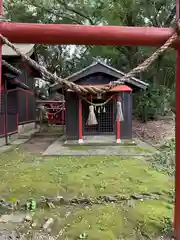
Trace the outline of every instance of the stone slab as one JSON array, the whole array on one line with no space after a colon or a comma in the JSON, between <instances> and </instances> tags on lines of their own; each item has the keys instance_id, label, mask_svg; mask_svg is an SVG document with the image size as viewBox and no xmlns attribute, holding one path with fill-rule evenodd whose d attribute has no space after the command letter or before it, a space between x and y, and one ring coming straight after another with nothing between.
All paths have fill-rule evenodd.
<instances>
[{"instance_id":1,"label":"stone slab","mask_svg":"<svg viewBox=\"0 0 180 240\"><path fill-rule=\"evenodd\" d=\"M3 145L5 146L0 146L0 153L3 153L10 150L12 147L11 145Z\"/></svg>"},{"instance_id":2,"label":"stone slab","mask_svg":"<svg viewBox=\"0 0 180 240\"><path fill-rule=\"evenodd\" d=\"M11 144L14 145L19 145L24 143L28 141L29 139L30 138L26 138L22 139L18 139L12 142Z\"/></svg>"},{"instance_id":3,"label":"stone slab","mask_svg":"<svg viewBox=\"0 0 180 240\"><path fill-rule=\"evenodd\" d=\"M140 140L137 141L137 145L135 146L114 145L107 146L99 146L101 145L95 146L80 145L78 146L68 146L64 145L62 138L58 138L53 144L49 146L43 154L45 156L81 156L85 155L92 156L96 156L100 155L105 156L147 156L152 155L152 153L157 150L145 143L144 143Z\"/></svg>"}]
</instances>

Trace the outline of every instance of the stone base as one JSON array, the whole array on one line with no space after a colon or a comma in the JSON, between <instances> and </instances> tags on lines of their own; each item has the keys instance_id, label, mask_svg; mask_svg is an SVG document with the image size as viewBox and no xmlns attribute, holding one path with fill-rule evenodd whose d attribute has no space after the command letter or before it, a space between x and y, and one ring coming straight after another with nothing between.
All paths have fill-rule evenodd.
<instances>
[{"instance_id":1,"label":"stone base","mask_svg":"<svg viewBox=\"0 0 180 240\"><path fill-rule=\"evenodd\" d=\"M33 122L31 123L23 124L18 126L18 133L21 134L28 132L34 129L35 129L36 125L35 126L35 122Z\"/></svg>"},{"instance_id":2,"label":"stone base","mask_svg":"<svg viewBox=\"0 0 180 240\"><path fill-rule=\"evenodd\" d=\"M83 144L84 143L83 139L79 139L78 142L79 144Z\"/></svg>"},{"instance_id":3,"label":"stone base","mask_svg":"<svg viewBox=\"0 0 180 240\"><path fill-rule=\"evenodd\" d=\"M17 140L18 138L23 137L27 137L25 138L29 137L37 131L39 129L35 129L35 122L31 122L33 123L29 123L21 125L18 126L18 132L9 136L8 137L8 141L10 145L12 142ZM1 137L3 138L0 138L0 146L4 146L6 144L5 139L5 137Z\"/></svg>"},{"instance_id":4,"label":"stone base","mask_svg":"<svg viewBox=\"0 0 180 240\"><path fill-rule=\"evenodd\" d=\"M132 139L120 140L122 139L116 139L115 135L97 135L92 136L83 136L83 139L76 140L68 139L65 140L64 145L94 145L105 146L103 145L111 146L119 144L124 145L136 145L136 142Z\"/></svg>"}]
</instances>

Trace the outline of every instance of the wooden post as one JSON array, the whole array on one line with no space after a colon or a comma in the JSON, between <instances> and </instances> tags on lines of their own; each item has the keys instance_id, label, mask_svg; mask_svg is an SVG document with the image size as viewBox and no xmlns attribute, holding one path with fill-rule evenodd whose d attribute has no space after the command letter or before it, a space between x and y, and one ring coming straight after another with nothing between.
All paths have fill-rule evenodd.
<instances>
[{"instance_id":1,"label":"wooden post","mask_svg":"<svg viewBox=\"0 0 180 240\"><path fill-rule=\"evenodd\" d=\"M26 121L29 121L29 110L28 106L29 108L28 103L28 94L29 93L25 92L26 96L25 95L26 99L25 97L26 105Z\"/></svg>"},{"instance_id":2,"label":"wooden post","mask_svg":"<svg viewBox=\"0 0 180 240\"><path fill-rule=\"evenodd\" d=\"M1 97L2 83L2 45L3 45L1 41L0 42L0 110L1 108ZM3 0L0 0L0 17L4 16L3 15Z\"/></svg>"},{"instance_id":3,"label":"wooden post","mask_svg":"<svg viewBox=\"0 0 180 240\"><path fill-rule=\"evenodd\" d=\"M179 47L176 52L176 168L175 187L175 200L174 219L174 228L175 238L176 240L180 240L180 138L179 134L180 132L180 125L179 121L180 119L180 104L179 106L180 98L180 47ZM176 0L176 13L177 21L180 17L180 0Z\"/></svg>"},{"instance_id":4,"label":"wooden post","mask_svg":"<svg viewBox=\"0 0 180 240\"><path fill-rule=\"evenodd\" d=\"M2 96L1 97L2 89L2 46L3 44L1 40L0 43L0 111L1 113L2 104L1 100ZM0 17L4 16L3 15L3 0L0 0ZM4 128L5 128L5 118L4 120ZM0 123L1 124L3 124L3 123ZM5 89L4 91L6 91Z\"/></svg>"},{"instance_id":5,"label":"wooden post","mask_svg":"<svg viewBox=\"0 0 180 240\"><path fill-rule=\"evenodd\" d=\"M5 133L4 131L5 137L5 144L7 145L9 144L8 139L8 116L7 109L8 105L7 107L8 96L7 83L7 79L5 79L4 82L4 112L5 110L4 115L4 129Z\"/></svg>"},{"instance_id":6,"label":"wooden post","mask_svg":"<svg viewBox=\"0 0 180 240\"><path fill-rule=\"evenodd\" d=\"M79 130L79 138L78 143L81 144L83 143L82 126L82 101L80 97L79 98L79 103L78 116Z\"/></svg>"},{"instance_id":7,"label":"wooden post","mask_svg":"<svg viewBox=\"0 0 180 240\"><path fill-rule=\"evenodd\" d=\"M120 120L117 120L116 118L116 143L121 143L120 134ZM117 98L117 100L116 104L119 100L120 102L120 96L118 92L117 96L116 100Z\"/></svg>"}]
</instances>

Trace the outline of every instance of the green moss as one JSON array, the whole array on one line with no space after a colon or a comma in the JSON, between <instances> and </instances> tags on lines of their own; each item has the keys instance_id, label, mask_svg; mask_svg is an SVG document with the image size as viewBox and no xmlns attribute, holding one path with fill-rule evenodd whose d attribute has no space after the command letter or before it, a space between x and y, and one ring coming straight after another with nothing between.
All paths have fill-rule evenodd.
<instances>
[{"instance_id":1,"label":"green moss","mask_svg":"<svg viewBox=\"0 0 180 240\"><path fill-rule=\"evenodd\" d=\"M138 152L142 152L153 153L153 151L151 149L139 147L131 147L132 149Z\"/></svg>"},{"instance_id":2,"label":"green moss","mask_svg":"<svg viewBox=\"0 0 180 240\"><path fill-rule=\"evenodd\" d=\"M0 197L4 197L14 202L18 199L22 200L31 197L49 196L58 194L66 197L85 196L96 197L100 195L114 195L119 194L127 196L132 194L158 192L163 194L163 199L159 200L146 200L142 202L138 201L134 202L131 208L127 202L122 205L115 204L103 205L95 205L90 208L84 208L76 206L64 206L54 209L38 209L35 215L35 219L39 222L38 226L42 225L45 216L56 218L53 228L54 235L61 229L66 228L64 236L71 240L78 239L79 235L85 232L90 240L102 239L115 240L119 237L122 239L153 239L162 233L166 227L165 218L172 218L172 212L171 195L173 187L173 182L165 175L154 170L150 164L137 158L112 156L106 157L101 156L67 157L49 157L45 158L41 157L33 156L19 150L16 150L0 156ZM67 217L66 215L67 211L71 214Z\"/></svg>"},{"instance_id":3,"label":"green moss","mask_svg":"<svg viewBox=\"0 0 180 240\"><path fill-rule=\"evenodd\" d=\"M151 149L145 148L134 146L128 146L123 144L116 147L119 147L124 153L125 151L129 152L134 153L138 155L138 153L153 153L153 151ZM67 147L71 150L79 150L77 151L82 150L82 151L86 150L90 150L92 151L94 150L101 149L109 147L112 147L110 146L105 146L105 145L103 146L99 144L95 145L94 144L92 145L69 145L65 146L67 145L64 146ZM115 146L114 143L113 146Z\"/></svg>"},{"instance_id":4,"label":"green moss","mask_svg":"<svg viewBox=\"0 0 180 240\"><path fill-rule=\"evenodd\" d=\"M25 198L32 196L33 197L39 197L43 195L54 195L58 194L65 195L69 197L80 196L84 195L94 197L105 194L118 194L127 195L135 193L150 192L157 192L164 193L164 191L171 191L173 184L166 176L152 169L151 165L136 158L106 157L101 156L67 157L52 157L43 159L39 157L28 155L20 151L8 153L5 158L0 160L1 164L0 173L0 179L1 183L0 188L0 193L2 197Z\"/></svg>"},{"instance_id":5,"label":"green moss","mask_svg":"<svg viewBox=\"0 0 180 240\"><path fill-rule=\"evenodd\" d=\"M94 148L96 147L84 145L72 145L67 147L71 150L85 150Z\"/></svg>"},{"instance_id":6,"label":"green moss","mask_svg":"<svg viewBox=\"0 0 180 240\"><path fill-rule=\"evenodd\" d=\"M141 232L144 236L147 235L154 236L158 235L163 232L166 227L165 218L169 218L172 219L173 213L172 209L172 205L167 203L167 202L160 200L146 200L148 201L141 202L137 202L135 208L128 209L127 218L131 221L133 225L138 223L138 228L140 228Z\"/></svg>"},{"instance_id":7,"label":"green moss","mask_svg":"<svg viewBox=\"0 0 180 240\"><path fill-rule=\"evenodd\" d=\"M59 231L59 229L65 229L63 236L64 238L68 238L69 240L78 239L79 236L84 233L87 235L87 239L94 240L101 240L108 239L115 240L119 237L121 239L136 239L140 240L149 239L154 239L158 236L161 235L166 228L166 224L164 221L164 217L172 217L172 211L168 208L164 202L160 201L155 201L151 200L147 201L136 203L134 207L129 207L126 205L121 205L113 204L100 206L96 205L88 208L76 207L72 208L68 208L62 207L55 210L47 211L41 210L36 212L35 219L39 226L41 226L45 216L52 217L56 221L52 228L53 234L57 234Z\"/></svg>"}]
</instances>

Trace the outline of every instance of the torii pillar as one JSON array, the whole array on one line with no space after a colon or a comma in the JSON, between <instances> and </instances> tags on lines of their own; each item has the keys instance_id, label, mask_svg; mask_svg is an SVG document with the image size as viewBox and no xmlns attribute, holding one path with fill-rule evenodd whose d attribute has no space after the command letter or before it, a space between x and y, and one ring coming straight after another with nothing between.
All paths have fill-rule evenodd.
<instances>
[{"instance_id":1,"label":"torii pillar","mask_svg":"<svg viewBox=\"0 0 180 240\"><path fill-rule=\"evenodd\" d=\"M2 45L3 45L1 41L0 42L0 109L1 107L1 93L2 79ZM3 2L4 1L0 0L0 18L4 17L3 16Z\"/></svg>"},{"instance_id":2,"label":"torii pillar","mask_svg":"<svg viewBox=\"0 0 180 240\"><path fill-rule=\"evenodd\" d=\"M175 188L175 199L174 218L174 225L175 235L175 239L180 240L180 135L179 137L180 131L180 46L178 46L176 50L176 169ZM176 17L178 21L180 18L180 0L176 0Z\"/></svg>"}]
</instances>

